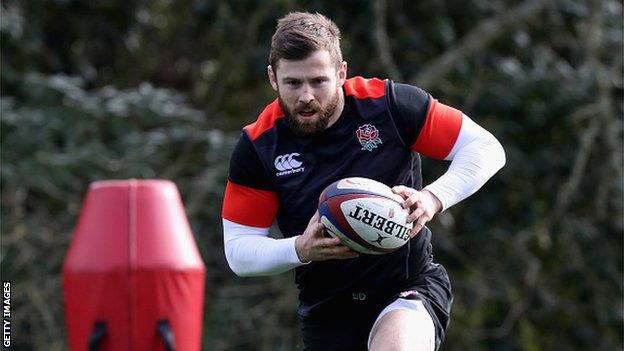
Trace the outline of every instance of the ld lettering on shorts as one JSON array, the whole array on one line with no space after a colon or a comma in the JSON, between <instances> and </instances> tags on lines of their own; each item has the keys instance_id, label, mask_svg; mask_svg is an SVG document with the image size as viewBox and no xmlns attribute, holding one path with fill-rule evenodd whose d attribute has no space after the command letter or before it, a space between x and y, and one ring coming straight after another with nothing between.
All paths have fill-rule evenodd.
<instances>
[{"instance_id":1,"label":"ld lettering on shorts","mask_svg":"<svg viewBox=\"0 0 624 351\"><path fill-rule=\"evenodd\" d=\"M359 292L355 292L353 293L352 294L352 298L355 300L362 301L366 300L367 297L365 293Z\"/></svg>"}]
</instances>

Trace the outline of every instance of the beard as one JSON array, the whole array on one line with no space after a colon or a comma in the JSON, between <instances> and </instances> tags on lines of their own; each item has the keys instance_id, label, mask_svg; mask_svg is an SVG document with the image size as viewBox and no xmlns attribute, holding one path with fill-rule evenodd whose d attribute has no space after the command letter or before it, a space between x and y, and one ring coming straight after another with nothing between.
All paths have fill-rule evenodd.
<instances>
[{"instance_id":1,"label":"beard","mask_svg":"<svg viewBox=\"0 0 624 351\"><path fill-rule=\"evenodd\" d=\"M334 114L337 108L339 101L339 89L337 89L333 97L332 96L324 109L316 100L306 104L298 104L291 110L284 102L280 95L278 98L279 104L285 116L290 128L297 137L305 137L314 135L320 133L328 127L331 118ZM298 119L298 115L300 111L307 111L310 110L315 110L318 116L316 119L308 121Z\"/></svg>"}]
</instances>

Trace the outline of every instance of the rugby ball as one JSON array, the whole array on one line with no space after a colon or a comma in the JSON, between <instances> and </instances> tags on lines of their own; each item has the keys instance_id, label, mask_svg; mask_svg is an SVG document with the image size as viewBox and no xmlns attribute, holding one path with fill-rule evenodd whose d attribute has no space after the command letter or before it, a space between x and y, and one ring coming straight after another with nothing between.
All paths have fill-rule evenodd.
<instances>
[{"instance_id":1,"label":"rugby ball","mask_svg":"<svg viewBox=\"0 0 624 351\"><path fill-rule=\"evenodd\" d=\"M401 207L402 197L392 192L390 188L384 184L367 178L355 177L342 179L329 185L320 195L318 208L321 221L324 225L328 234L339 238L343 244L355 251L366 254L383 254L394 251L406 244L409 239L413 224L405 222L409 212Z\"/></svg>"}]
</instances>

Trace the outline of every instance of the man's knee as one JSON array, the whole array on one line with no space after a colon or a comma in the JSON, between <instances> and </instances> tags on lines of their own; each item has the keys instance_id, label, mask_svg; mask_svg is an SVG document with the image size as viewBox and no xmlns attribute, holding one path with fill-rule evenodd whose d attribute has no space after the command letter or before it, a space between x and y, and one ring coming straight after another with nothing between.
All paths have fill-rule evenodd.
<instances>
[{"instance_id":1,"label":"man's knee","mask_svg":"<svg viewBox=\"0 0 624 351\"><path fill-rule=\"evenodd\" d=\"M376 324L371 332L369 347L371 351L380 350L402 350L433 351L435 347L435 331L432 320L425 309L423 307L422 311L418 311L402 309L393 310L382 317Z\"/></svg>"}]
</instances>

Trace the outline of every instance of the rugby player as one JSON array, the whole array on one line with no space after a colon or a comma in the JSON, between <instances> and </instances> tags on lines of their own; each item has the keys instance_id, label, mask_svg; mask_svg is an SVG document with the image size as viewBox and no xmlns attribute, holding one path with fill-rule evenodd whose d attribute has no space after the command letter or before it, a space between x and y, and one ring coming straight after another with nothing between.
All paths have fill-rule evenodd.
<instances>
[{"instance_id":1,"label":"rugby player","mask_svg":"<svg viewBox=\"0 0 624 351\"><path fill-rule=\"evenodd\" d=\"M437 213L444 211L475 192L505 164L505 153L497 139L460 111L440 102L416 86L375 78L347 77L347 63L342 59L339 28L322 14L295 12L280 19L272 39L267 71L269 82L278 97L266 106L255 122L244 127L231 158L222 212L225 254L231 268L239 277L277 274L294 269L299 295L299 316L305 350L438 350L448 325L453 297L449 278L444 267L433 260L430 230L425 225ZM385 183L404 198L403 207L410 210L409 221L414 223L413 237L400 250L382 255L356 254L335 238L326 237L316 209L319 195L326 186L339 179L352 176L366 177ZM420 155L450 162L448 170L437 180L423 187ZM268 238L269 229L276 220L284 239Z\"/></svg>"}]
</instances>

